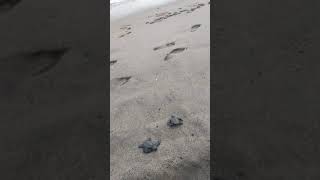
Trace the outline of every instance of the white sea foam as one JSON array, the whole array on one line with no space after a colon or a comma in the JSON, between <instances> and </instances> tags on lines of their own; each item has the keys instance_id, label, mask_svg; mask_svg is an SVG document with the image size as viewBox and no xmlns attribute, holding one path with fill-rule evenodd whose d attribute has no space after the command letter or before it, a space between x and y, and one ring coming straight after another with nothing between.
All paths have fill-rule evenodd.
<instances>
[{"instance_id":1,"label":"white sea foam","mask_svg":"<svg viewBox=\"0 0 320 180\"><path fill-rule=\"evenodd\" d=\"M175 1L173 0L110 0L110 16L111 20L114 20L119 18L124 17L133 13L135 13L149 8L154 7L168 3L171 1Z\"/></svg>"}]
</instances>

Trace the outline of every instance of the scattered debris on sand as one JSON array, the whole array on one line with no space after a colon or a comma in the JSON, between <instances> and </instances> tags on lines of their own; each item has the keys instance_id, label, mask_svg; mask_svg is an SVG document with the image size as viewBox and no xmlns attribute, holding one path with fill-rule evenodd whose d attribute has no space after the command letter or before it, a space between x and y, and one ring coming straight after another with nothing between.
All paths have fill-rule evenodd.
<instances>
[{"instance_id":1,"label":"scattered debris on sand","mask_svg":"<svg viewBox=\"0 0 320 180\"><path fill-rule=\"evenodd\" d=\"M175 115L171 115L171 116L167 123L168 126L173 127L179 126L183 124L183 119L180 118Z\"/></svg>"}]
</instances>

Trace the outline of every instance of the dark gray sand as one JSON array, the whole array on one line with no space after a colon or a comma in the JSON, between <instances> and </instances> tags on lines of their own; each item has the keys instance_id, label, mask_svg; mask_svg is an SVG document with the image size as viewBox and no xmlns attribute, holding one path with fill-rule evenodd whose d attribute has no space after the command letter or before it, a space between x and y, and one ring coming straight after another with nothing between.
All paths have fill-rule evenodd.
<instances>
[{"instance_id":1,"label":"dark gray sand","mask_svg":"<svg viewBox=\"0 0 320 180\"><path fill-rule=\"evenodd\" d=\"M109 119L106 111L108 102L106 95L107 70L110 66L106 64L107 33L106 22L107 13L104 1L95 1L73 0L69 1L43 0L0 0L0 122L0 177L4 180L66 180L70 179L81 180L104 180L106 176L106 120Z\"/></svg>"},{"instance_id":2,"label":"dark gray sand","mask_svg":"<svg viewBox=\"0 0 320 180\"><path fill-rule=\"evenodd\" d=\"M320 21L316 20L320 18L319 12L320 6L319 1L275 1L227 0L225 1L217 1L214 12L215 16L214 32L216 36L211 38L216 47L214 54L213 77L214 84L213 95L215 107L215 121L213 125L215 137L215 167L217 179L226 180L295 180L308 179L313 180L320 179L319 162L320 162L319 151L320 133L319 129L320 117L319 105L320 99L319 43Z\"/></svg>"}]
</instances>

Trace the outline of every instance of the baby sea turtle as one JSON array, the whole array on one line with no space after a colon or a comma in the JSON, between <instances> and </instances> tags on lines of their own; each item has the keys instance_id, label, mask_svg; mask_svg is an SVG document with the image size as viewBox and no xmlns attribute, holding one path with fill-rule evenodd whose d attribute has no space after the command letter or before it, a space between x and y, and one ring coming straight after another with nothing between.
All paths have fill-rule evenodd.
<instances>
[{"instance_id":1,"label":"baby sea turtle","mask_svg":"<svg viewBox=\"0 0 320 180\"><path fill-rule=\"evenodd\" d=\"M144 144L139 145L139 148L143 148L143 152L145 153L149 153L155 151L157 151L157 149L160 144L160 140L153 140L150 138L149 138L142 143Z\"/></svg>"},{"instance_id":2,"label":"baby sea turtle","mask_svg":"<svg viewBox=\"0 0 320 180\"><path fill-rule=\"evenodd\" d=\"M175 115L171 115L170 119L168 120L167 125L171 127L175 127L183 124L183 119L180 118Z\"/></svg>"}]
</instances>

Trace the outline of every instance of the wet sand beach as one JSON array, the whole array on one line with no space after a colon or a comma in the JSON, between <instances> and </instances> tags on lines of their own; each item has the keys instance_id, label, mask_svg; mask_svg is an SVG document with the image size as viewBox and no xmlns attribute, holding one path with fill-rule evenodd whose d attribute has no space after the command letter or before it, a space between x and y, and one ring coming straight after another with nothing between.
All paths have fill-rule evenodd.
<instances>
[{"instance_id":1,"label":"wet sand beach","mask_svg":"<svg viewBox=\"0 0 320 180\"><path fill-rule=\"evenodd\" d=\"M141 179L209 179L210 147L210 35L210 5L208 0L195 1L187 0L185 1L177 1L164 5L139 12L111 22L110 33L110 109L111 117L110 128L111 132L110 136L111 180ZM162 141L155 152L145 153L138 146L149 138ZM184 124L173 128L168 126L167 122L173 114L182 119Z\"/></svg>"}]
</instances>

